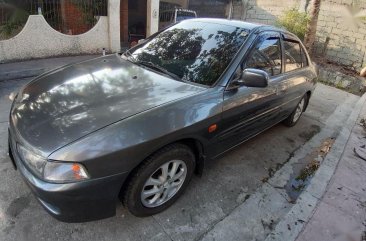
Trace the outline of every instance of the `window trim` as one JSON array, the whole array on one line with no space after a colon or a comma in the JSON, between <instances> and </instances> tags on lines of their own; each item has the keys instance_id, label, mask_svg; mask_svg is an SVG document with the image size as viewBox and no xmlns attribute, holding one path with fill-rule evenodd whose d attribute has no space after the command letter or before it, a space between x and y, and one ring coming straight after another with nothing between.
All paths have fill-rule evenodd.
<instances>
[{"instance_id":1,"label":"window trim","mask_svg":"<svg viewBox=\"0 0 366 241\"><path fill-rule=\"evenodd\" d=\"M256 45L261 37L266 36L266 38L274 37L279 39L280 45L279 45L281 56L281 73L280 73L276 75L272 75L271 74L270 79L284 74L284 67L282 53L283 46L282 45L281 37L281 33L273 30L274 31L264 31L258 34L252 42L248 49L241 59L239 64L236 67L230 78L226 87L227 89L231 84L231 82L235 80L235 74L238 68L240 68L248 59Z\"/></svg>"},{"instance_id":2,"label":"window trim","mask_svg":"<svg viewBox=\"0 0 366 241\"><path fill-rule=\"evenodd\" d=\"M307 53L301 41L298 40L284 35L286 34L282 34L281 43L282 41L283 51L282 53L283 57L283 65L284 69L283 70L283 74L291 73L292 72L302 70L310 66L309 58ZM300 49L301 63L301 67L290 71L285 71L286 64L285 57L285 45L284 47L285 41L299 44ZM307 62L307 66L303 66L303 61L302 54L304 54Z\"/></svg>"},{"instance_id":3,"label":"window trim","mask_svg":"<svg viewBox=\"0 0 366 241\"><path fill-rule=\"evenodd\" d=\"M281 33L282 39L282 41L288 40L292 41L299 42L302 49L305 54L306 59L308 64L307 67L311 65L311 60L309 55L302 41L298 38L292 34L286 33L287 32L283 32Z\"/></svg>"},{"instance_id":4,"label":"window trim","mask_svg":"<svg viewBox=\"0 0 366 241\"><path fill-rule=\"evenodd\" d=\"M302 58L302 60L304 60L306 60L306 65L305 65L301 67L304 68L305 68L309 66L309 62L308 58L307 53L301 43L300 44L300 50ZM302 61L302 65L305 63ZM305 58L302 57L304 56Z\"/></svg>"},{"instance_id":5,"label":"window trim","mask_svg":"<svg viewBox=\"0 0 366 241\"><path fill-rule=\"evenodd\" d=\"M248 52L247 56L244 58L243 59L240 65L244 65L248 60L257 44L259 39L260 38L264 36L266 37L266 40L270 38L278 38L279 42L279 49L281 57L281 72L278 74L273 75L269 75L270 78L279 76L279 75L283 74L283 66L284 68L282 57L282 51L281 36L279 32L273 31L265 31L258 35Z\"/></svg>"},{"instance_id":6,"label":"window trim","mask_svg":"<svg viewBox=\"0 0 366 241\"><path fill-rule=\"evenodd\" d=\"M264 30L252 35L256 35L253 40L249 43L249 45L246 50L243 54L239 63L232 72L225 85L225 90L230 87L232 81L234 81L235 74L238 67L241 66L248 57L257 42L258 38L263 35L272 35L280 38L281 47L282 63L281 74L270 76L270 82L272 78L281 78L296 71L303 70L311 66L311 61L307 51L305 47L302 42L296 37L289 33L278 30ZM285 63L284 43L285 40L288 40L298 42L305 55L308 65L301 68L297 69L287 72L285 72ZM234 59L239 58L239 54L242 50L241 48ZM251 41L249 36L246 42ZM245 42L242 47L246 46Z\"/></svg>"}]
</instances>

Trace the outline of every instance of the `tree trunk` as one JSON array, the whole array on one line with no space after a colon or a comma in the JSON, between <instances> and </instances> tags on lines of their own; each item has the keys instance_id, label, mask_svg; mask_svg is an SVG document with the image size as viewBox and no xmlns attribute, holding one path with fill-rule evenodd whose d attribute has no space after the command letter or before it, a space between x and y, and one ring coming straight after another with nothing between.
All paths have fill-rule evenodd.
<instances>
[{"instance_id":1,"label":"tree trunk","mask_svg":"<svg viewBox=\"0 0 366 241\"><path fill-rule=\"evenodd\" d=\"M304 44L308 51L311 56L313 53L313 48L316 36L316 32L318 19L319 12L320 10L321 0L312 0L310 4L310 8L309 17L310 18L305 35L305 37Z\"/></svg>"},{"instance_id":2,"label":"tree trunk","mask_svg":"<svg viewBox=\"0 0 366 241\"><path fill-rule=\"evenodd\" d=\"M241 11L242 9L241 14L241 20L245 21L247 17L247 13L248 7L249 3L248 5L248 0L242 0L242 7Z\"/></svg>"},{"instance_id":3,"label":"tree trunk","mask_svg":"<svg viewBox=\"0 0 366 241\"><path fill-rule=\"evenodd\" d=\"M233 11L233 0L231 0L229 4L229 6L228 19L231 20L232 19Z\"/></svg>"}]
</instances>

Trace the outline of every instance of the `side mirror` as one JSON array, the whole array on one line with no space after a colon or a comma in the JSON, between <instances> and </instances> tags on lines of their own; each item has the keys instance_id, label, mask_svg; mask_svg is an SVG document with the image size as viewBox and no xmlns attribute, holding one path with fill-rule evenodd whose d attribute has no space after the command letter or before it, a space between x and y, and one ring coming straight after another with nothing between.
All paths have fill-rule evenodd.
<instances>
[{"instance_id":1,"label":"side mirror","mask_svg":"<svg viewBox=\"0 0 366 241\"><path fill-rule=\"evenodd\" d=\"M262 70L249 68L245 69L242 73L241 78L234 80L231 84L232 88L231 89L235 87L237 88L241 86L264 88L268 86L269 77L268 73Z\"/></svg>"},{"instance_id":2,"label":"side mirror","mask_svg":"<svg viewBox=\"0 0 366 241\"><path fill-rule=\"evenodd\" d=\"M146 39L139 39L138 42L138 44L140 44L146 41L144 40Z\"/></svg>"}]
</instances>

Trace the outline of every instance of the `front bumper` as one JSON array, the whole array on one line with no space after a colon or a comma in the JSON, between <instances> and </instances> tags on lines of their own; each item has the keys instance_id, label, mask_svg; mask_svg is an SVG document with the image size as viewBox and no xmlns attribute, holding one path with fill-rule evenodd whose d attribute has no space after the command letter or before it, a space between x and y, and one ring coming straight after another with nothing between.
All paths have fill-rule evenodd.
<instances>
[{"instance_id":1,"label":"front bumper","mask_svg":"<svg viewBox=\"0 0 366 241\"><path fill-rule=\"evenodd\" d=\"M96 220L114 216L116 211L116 206L120 189L128 174L124 173L106 177L79 182L73 183L60 184L45 182L37 177L25 166L15 150L16 144L9 130L9 155L14 165L21 173L25 181L41 204L52 216L61 221L68 222L82 222Z\"/></svg>"}]
</instances>

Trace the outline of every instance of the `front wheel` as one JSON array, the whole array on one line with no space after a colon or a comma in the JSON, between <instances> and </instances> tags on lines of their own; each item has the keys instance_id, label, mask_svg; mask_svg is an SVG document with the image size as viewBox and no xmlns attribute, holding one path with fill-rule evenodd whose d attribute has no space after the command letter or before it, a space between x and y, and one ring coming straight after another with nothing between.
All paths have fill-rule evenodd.
<instances>
[{"instance_id":1,"label":"front wheel","mask_svg":"<svg viewBox=\"0 0 366 241\"><path fill-rule=\"evenodd\" d=\"M301 116L305 109L308 98L306 94L305 94L289 117L286 118L283 122L285 125L291 127L295 125L299 120Z\"/></svg>"},{"instance_id":2,"label":"front wheel","mask_svg":"<svg viewBox=\"0 0 366 241\"><path fill-rule=\"evenodd\" d=\"M173 144L162 149L145 161L134 174L129 183L125 191L122 202L133 215L141 217L152 215L160 212L164 210L174 203L184 191L193 175L195 164L195 158L193 153L187 146L180 144Z\"/></svg>"}]
</instances>

